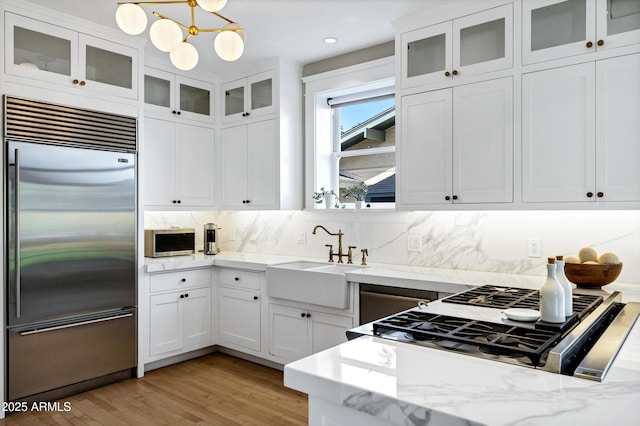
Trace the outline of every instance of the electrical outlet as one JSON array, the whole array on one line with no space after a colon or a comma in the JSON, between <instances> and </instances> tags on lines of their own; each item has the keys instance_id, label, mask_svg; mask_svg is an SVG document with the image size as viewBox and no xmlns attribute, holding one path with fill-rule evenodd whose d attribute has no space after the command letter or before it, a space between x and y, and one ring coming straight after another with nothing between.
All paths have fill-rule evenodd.
<instances>
[{"instance_id":1,"label":"electrical outlet","mask_svg":"<svg viewBox=\"0 0 640 426\"><path fill-rule=\"evenodd\" d=\"M541 243L540 238L528 238L528 257L533 258L540 258L541 256Z\"/></svg>"},{"instance_id":2,"label":"electrical outlet","mask_svg":"<svg viewBox=\"0 0 640 426\"><path fill-rule=\"evenodd\" d=\"M299 232L297 235L297 244L306 244L306 232Z\"/></svg>"},{"instance_id":3,"label":"electrical outlet","mask_svg":"<svg viewBox=\"0 0 640 426\"><path fill-rule=\"evenodd\" d=\"M229 238L230 241L235 241L237 238L236 231L235 227L231 227L231 230Z\"/></svg>"},{"instance_id":4,"label":"electrical outlet","mask_svg":"<svg viewBox=\"0 0 640 426\"><path fill-rule=\"evenodd\" d=\"M422 241L420 236L418 235L409 235L407 238L407 248L408 252L421 252L422 250Z\"/></svg>"}]
</instances>

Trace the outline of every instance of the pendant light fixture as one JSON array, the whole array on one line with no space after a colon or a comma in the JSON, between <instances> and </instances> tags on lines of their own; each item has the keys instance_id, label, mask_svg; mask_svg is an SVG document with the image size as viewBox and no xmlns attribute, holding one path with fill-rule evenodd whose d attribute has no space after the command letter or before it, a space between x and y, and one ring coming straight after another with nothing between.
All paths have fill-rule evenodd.
<instances>
[{"instance_id":1,"label":"pendant light fixture","mask_svg":"<svg viewBox=\"0 0 640 426\"><path fill-rule=\"evenodd\" d=\"M219 33L215 36L214 45L214 50L220 58L226 61L234 61L241 57L244 50L244 30L235 22L217 13L226 5L227 0L183 0L181 1L152 1L130 2L118 2L119 7L116 12L116 21L120 29L128 34L135 35L142 33L147 25L147 17L140 5L150 4L154 5L163 4L187 4L191 9L191 25L186 25L154 11L153 15L160 19L151 25L149 35L153 45L161 51L169 53L171 62L176 68L186 71L194 68L198 62L198 53L196 48L188 42L189 38L203 32ZM200 29L195 24L195 10L196 6L228 22L222 28ZM182 29L186 30L186 36L183 37Z\"/></svg>"}]
</instances>

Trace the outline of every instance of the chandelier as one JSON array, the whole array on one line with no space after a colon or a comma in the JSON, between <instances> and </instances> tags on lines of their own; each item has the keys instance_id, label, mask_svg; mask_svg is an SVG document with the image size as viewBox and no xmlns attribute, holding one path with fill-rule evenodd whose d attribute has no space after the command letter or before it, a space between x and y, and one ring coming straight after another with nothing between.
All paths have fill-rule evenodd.
<instances>
[{"instance_id":1,"label":"chandelier","mask_svg":"<svg viewBox=\"0 0 640 426\"><path fill-rule=\"evenodd\" d=\"M218 13L226 4L228 0L183 0L181 1L158 1L118 2L119 7L116 12L116 21L120 29L129 35L137 35L143 32L147 25L147 17L144 11L139 5L144 4L187 4L191 9L191 25L186 25L154 11L153 15L159 19L152 24L149 31L150 38L155 47L164 52L168 52L173 65L180 70L191 70L198 64L198 52L192 44L188 43L189 38L203 32L218 33L214 40L214 50L220 58L226 61L235 61L241 56L244 50L244 30L236 23ZM222 28L202 29L195 26L195 10L196 6L228 22ZM183 37L182 29L186 30L186 36Z\"/></svg>"}]
</instances>

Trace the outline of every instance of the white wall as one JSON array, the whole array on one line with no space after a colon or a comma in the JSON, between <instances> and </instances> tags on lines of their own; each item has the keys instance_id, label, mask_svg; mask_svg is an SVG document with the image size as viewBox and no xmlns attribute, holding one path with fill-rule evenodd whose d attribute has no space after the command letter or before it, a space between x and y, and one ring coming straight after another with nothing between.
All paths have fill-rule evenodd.
<instances>
[{"instance_id":1,"label":"white wall","mask_svg":"<svg viewBox=\"0 0 640 426\"><path fill-rule=\"evenodd\" d=\"M640 283L640 211L507 211L471 212L416 212L328 211L195 212L145 212L145 228L159 228L172 226L193 227L197 230L197 245L201 248L203 223L216 222L221 228L221 250L229 251L254 252L295 256L326 258L329 250L323 244L333 244L337 250L337 238L325 234L311 235L312 228L319 223L336 233L339 228L345 233L343 246L356 245L356 263L360 261L360 248L369 248L369 263L385 263L484 271L544 275L546 257L554 255L576 255L580 247L592 246L600 253L609 251L618 254L624 265L619 281ZM541 238L542 258L527 258L527 241L529 237ZM422 242L422 253L407 252L407 235L419 235ZM306 239L306 244L297 243L302 233Z\"/></svg>"}]
</instances>

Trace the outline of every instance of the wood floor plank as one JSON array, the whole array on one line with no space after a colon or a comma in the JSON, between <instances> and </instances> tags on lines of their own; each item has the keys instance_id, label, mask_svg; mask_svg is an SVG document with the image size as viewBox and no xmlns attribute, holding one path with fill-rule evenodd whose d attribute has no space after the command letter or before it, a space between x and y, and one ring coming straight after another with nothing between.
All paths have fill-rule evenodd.
<instances>
[{"instance_id":1,"label":"wood floor plank","mask_svg":"<svg viewBox=\"0 0 640 426\"><path fill-rule=\"evenodd\" d=\"M283 372L219 353L216 353L149 372L141 379L132 379L116 383L65 398L60 402L70 402L71 411L15 413L0 421L0 426L97 426L134 425L139 426L178 425L255 426L298 426L307 424L308 403L306 394L283 387Z\"/></svg>"}]
</instances>

